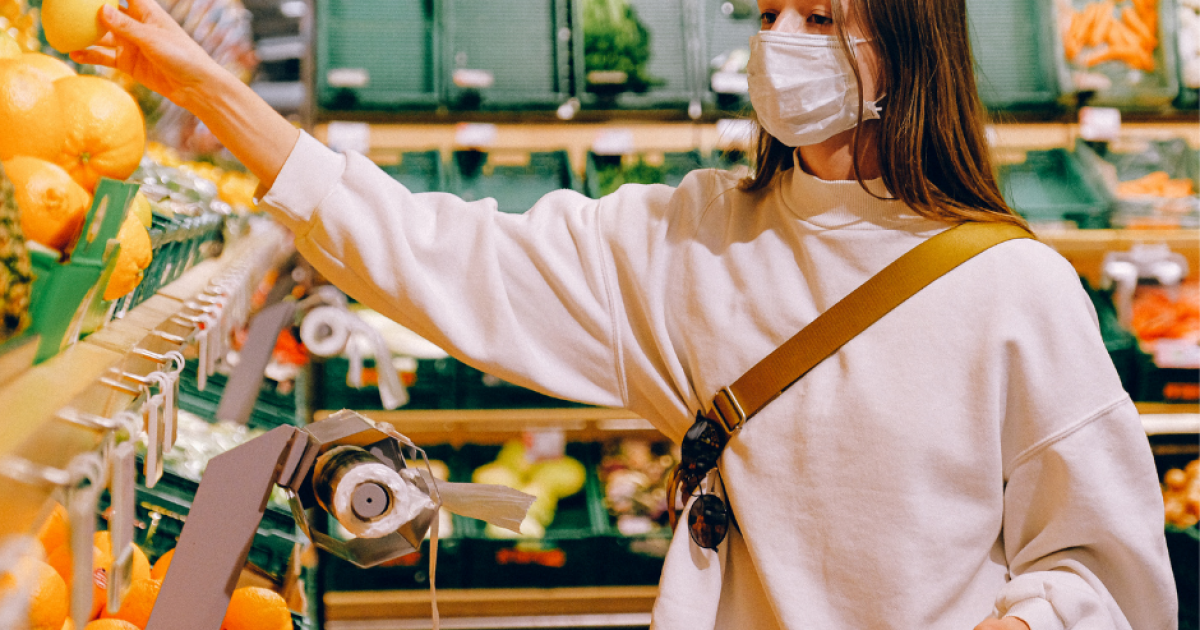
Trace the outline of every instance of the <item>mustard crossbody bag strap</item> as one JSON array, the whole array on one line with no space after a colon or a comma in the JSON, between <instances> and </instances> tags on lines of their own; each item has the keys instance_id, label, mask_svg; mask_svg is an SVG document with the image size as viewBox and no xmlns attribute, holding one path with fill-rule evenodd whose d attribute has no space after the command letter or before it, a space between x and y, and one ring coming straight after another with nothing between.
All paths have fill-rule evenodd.
<instances>
[{"instance_id":1,"label":"mustard crossbody bag strap","mask_svg":"<svg viewBox=\"0 0 1200 630\"><path fill-rule=\"evenodd\" d=\"M989 248L1009 240L1035 237L1025 229L1011 224L974 222L961 224L930 238L902 256L825 312L730 385L719 391L714 397L711 411L730 434L788 387L872 324L938 278Z\"/></svg>"}]
</instances>

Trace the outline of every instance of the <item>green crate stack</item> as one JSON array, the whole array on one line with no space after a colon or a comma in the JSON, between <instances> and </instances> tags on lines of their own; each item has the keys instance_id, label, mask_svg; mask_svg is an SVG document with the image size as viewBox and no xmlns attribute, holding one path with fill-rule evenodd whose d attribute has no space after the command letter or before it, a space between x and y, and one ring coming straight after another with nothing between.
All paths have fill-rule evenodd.
<instances>
[{"instance_id":1,"label":"green crate stack","mask_svg":"<svg viewBox=\"0 0 1200 630\"><path fill-rule=\"evenodd\" d=\"M1200 600L1196 595L1200 590L1200 575L1197 560L1200 555L1200 527L1196 526L1183 530L1168 526L1166 532L1166 544L1176 583L1179 605L1179 630L1200 630Z\"/></svg>"},{"instance_id":2,"label":"green crate stack","mask_svg":"<svg viewBox=\"0 0 1200 630\"><path fill-rule=\"evenodd\" d=\"M324 551L320 552L321 583L324 592L429 589L430 542L427 538L419 551L368 569L361 568ZM463 543L460 524L465 519L452 514L452 532L439 532L436 586L440 588L462 588L465 581ZM450 468L450 480L469 481L470 470L464 471L458 459L458 450L448 445L432 445L424 449L430 460L440 460ZM327 523L333 528L335 522L330 516Z\"/></svg>"},{"instance_id":3,"label":"green crate stack","mask_svg":"<svg viewBox=\"0 0 1200 630\"><path fill-rule=\"evenodd\" d=\"M522 108L557 107L571 98L570 67L571 30L567 0L444 0L443 80L447 103L452 107L468 109L483 108ZM482 71L491 75L492 83L486 87L458 86L453 78L461 71Z\"/></svg>"},{"instance_id":4,"label":"green crate stack","mask_svg":"<svg viewBox=\"0 0 1200 630\"><path fill-rule=\"evenodd\" d=\"M1058 67L1055 60L1062 55L1056 47L1055 23L1052 4L1038 0L967 0L967 10L980 97L989 108L1008 109L1050 108L1055 105L1060 95Z\"/></svg>"},{"instance_id":5,"label":"green crate stack","mask_svg":"<svg viewBox=\"0 0 1200 630\"><path fill-rule=\"evenodd\" d=\"M585 4L594 0L575 0L573 7L574 23L582 24L583 37L575 37L574 48L576 91L585 107L602 109L621 108L637 109L683 107L694 101L698 104L703 90L699 57L704 53L698 47L698 37L686 35L699 32L700 11L696 0L627 0L639 22L648 34L649 56L643 70L648 85L636 87L636 78L627 85L595 82L596 72L611 71L615 61L612 55L606 56L600 66L588 62L586 53L588 33L598 37L600 31L596 24L588 25ZM693 49L688 48L689 39L693 41ZM617 57L627 56L618 52Z\"/></svg>"},{"instance_id":6,"label":"green crate stack","mask_svg":"<svg viewBox=\"0 0 1200 630\"><path fill-rule=\"evenodd\" d=\"M1086 279L1080 278L1090 298L1098 316L1102 338L1120 378L1124 388L1135 400L1139 399L1141 388L1141 375L1146 355L1140 348L1138 341L1132 333L1120 324L1116 310L1112 300L1112 292L1093 288Z\"/></svg>"},{"instance_id":7,"label":"green crate stack","mask_svg":"<svg viewBox=\"0 0 1200 630\"><path fill-rule=\"evenodd\" d=\"M177 403L179 408L195 414L210 422L216 421L216 413L228 379L226 375L218 373L207 377L205 390L201 391L198 387L197 370L197 361L189 360L186 365L180 383L180 388ZM280 393L269 379L265 378L247 424L249 428L268 430L284 424L300 427L306 421L298 414L295 393Z\"/></svg>"},{"instance_id":8,"label":"green crate stack","mask_svg":"<svg viewBox=\"0 0 1200 630\"><path fill-rule=\"evenodd\" d=\"M1029 151L1023 164L1002 164L999 169L1001 191L1009 205L1032 223L1068 223L1080 228L1108 228L1113 205L1107 195L1082 166L1075 155L1061 148L1043 151Z\"/></svg>"},{"instance_id":9,"label":"green crate stack","mask_svg":"<svg viewBox=\"0 0 1200 630\"><path fill-rule=\"evenodd\" d=\"M440 51L439 0L332 0L316 3L316 87L316 97L320 107L331 110L382 110L419 107L435 107L440 103L443 90Z\"/></svg>"},{"instance_id":10,"label":"green crate stack","mask_svg":"<svg viewBox=\"0 0 1200 630\"><path fill-rule=\"evenodd\" d=\"M314 364L314 374L315 396L317 408L333 410L344 409L377 410L382 408L379 390L376 385L366 385L361 388L353 388L346 383L350 364L345 358L335 357ZM438 359L418 359L414 379L405 386L409 396L409 402L404 409L452 409L458 407L458 362L451 358ZM367 359L364 366L374 367L374 359Z\"/></svg>"},{"instance_id":11,"label":"green crate stack","mask_svg":"<svg viewBox=\"0 0 1200 630\"><path fill-rule=\"evenodd\" d=\"M491 164L487 153L475 151L455 151L450 171L449 191L469 201L491 198L495 199L500 212L519 214L531 209L545 194L562 189L578 190L579 186L565 151L539 152L529 153L527 164Z\"/></svg>"},{"instance_id":12,"label":"green crate stack","mask_svg":"<svg viewBox=\"0 0 1200 630\"><path fill-rule=\"evenodd\" d=\"M759 31L761 26L760 14L755 0L704 0L705 55L704 64L708 99L720 110L742 115L750 110L748 93L716 93L712 88L711 76L713 71L712 62L720 56L742 51L748 54L749 48L749 39Z\"/></svg>"},{"instance_id":13,"label":"green crate stack","mask_svg":"<svg viewBox=\"0 0 1200 630\"><path fill-rule=\"evenodd\" d=\"M605 528L601 493L595 473L599 445L592 443L568 443L565 453L583 463L588 472L585 488L577 494L559 501L554 521L550 523L543 538L496 539L484 536L485 523L472 519L462 519L466 584L468 588L552 587L593 586L603 583L603 548L599 543ZM497 446L467 445L462 448L463 461L470 470L493 461L500 450Z\"/></svg>"},{"instance_id":14,"label":"green crate stack","mask_svg":"<svg viewBox=\"0 0 1200 630\"><path fill-rule=\"evenodd\" d=\"M397 164L384 166L383 170L402 184L413 193L436 192L444 191L446 187L446 180L440 152L436 150L421 152L408 152L402 153Z\"/></svg>"},{"instance_id":15,"label":"green crate stack","mask_svg":"<svg viewBox=\"0 0 1200 630\"><path fill-rule=\"evenodd\" d=\"M1115 107L1128 110L1143 110L1150 111L1166 109L1179 96L1180 88L1178 65L1178 48L1176 44L1176 8L1174 0L1159 0L1158 46L1153 53L1155 68L1153 72L1130 69L1125 63L1118 61L1107 61L1096 66L1088 72L1104 76L1112 85L1107 88L1098 90L1087 100L1090 105ZM1057 58L1065 90L1075 91L1072 74L1062 51L1061 34L1056 32ZM1096 0L1072 0L1070 4L1079 11ZM1048 11L1051 4L1044 4Z\"/></svg>"}]
</instances>

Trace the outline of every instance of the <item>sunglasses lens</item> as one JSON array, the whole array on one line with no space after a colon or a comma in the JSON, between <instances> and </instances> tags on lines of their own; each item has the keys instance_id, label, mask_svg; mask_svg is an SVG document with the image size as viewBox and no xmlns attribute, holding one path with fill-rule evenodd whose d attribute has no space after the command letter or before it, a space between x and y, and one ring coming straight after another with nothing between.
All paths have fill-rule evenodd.
<instances>
[{"instance_id":1,"label":"sunglasses lens","mask_svg":"<svg viewBox=\"0 0 1200 630\"><path fill-rule=\"evenodd\" d=\"M702 548L715 549L725 537L728 531L729 519L728 511L724 499L712 494L706 494L697 498L693 504L688 514L689 534L693 541Z\"/></svg>"}]
</instances>

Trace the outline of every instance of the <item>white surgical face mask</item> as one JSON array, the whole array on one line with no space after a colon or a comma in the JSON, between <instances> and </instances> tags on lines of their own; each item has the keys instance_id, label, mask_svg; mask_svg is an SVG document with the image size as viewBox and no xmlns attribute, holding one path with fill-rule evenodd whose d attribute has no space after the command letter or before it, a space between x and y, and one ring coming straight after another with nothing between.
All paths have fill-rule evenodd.
<instances>
[{"instance_id":1,"label":"white surgical face mask","mask_svg":"<svg viewBox=\"0 0 1200 630\"><path fill-rule=\"evenodd\" d=\"M851 66L836 36L762 31L750 39L751 53L747 68L750 100L764 129L774 137L790 148L817 144L858 125L858 91ZM863 118L867 120L880 118L878 101L864 102ZM850 38L851 45L856 46L868 40Z\"/></svg>"}]
</instances>

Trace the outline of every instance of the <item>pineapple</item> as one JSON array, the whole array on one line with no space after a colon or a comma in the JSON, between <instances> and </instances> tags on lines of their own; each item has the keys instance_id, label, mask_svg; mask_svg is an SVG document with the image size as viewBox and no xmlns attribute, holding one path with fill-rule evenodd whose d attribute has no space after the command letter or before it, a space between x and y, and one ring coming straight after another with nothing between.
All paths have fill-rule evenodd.
<instances>
[{"instance_id":1,"label":"pineapple","mask_svg":"<svg viewBox=\"0 0 1200 630\"><path fill-rule=\"evenodd\" d=\"M25 331L30 322L29 310L33 277L30 259L21 227L12 184L4 174L3 167L0 165L0 344Z\"/></svg>"}]
</instances>

